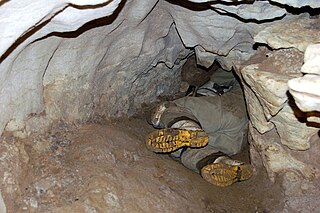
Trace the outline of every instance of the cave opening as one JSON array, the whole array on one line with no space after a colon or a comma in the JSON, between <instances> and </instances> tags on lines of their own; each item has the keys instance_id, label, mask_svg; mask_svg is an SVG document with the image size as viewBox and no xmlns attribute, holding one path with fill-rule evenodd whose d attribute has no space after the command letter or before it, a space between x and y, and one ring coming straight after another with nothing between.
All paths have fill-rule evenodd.
<instances>
[{"instance_id":1,"label":"cave opening","mask_svg":"<svg viewBox=\"0 0 320 213\"><path fill-rule=\"evenodd\" d=\"M0 212L317 212L320 182L319 153L320 66L319 49L320 3L313 1L289 1L285 0L245 1L222 0L218 1L195 0L185 1L157 0L143 1L131 0L52 2L32 3L9 0L0 2L0 25L4 30L0 37L0 175L1 179L0 196ZM244 103L248 127L241 137L231 136L233 142L244 139L241 152L229 154L234 158L252 166L252 177L245 181L238 182L246 171L239 164L221 172L235 170L233 185L220 187L205 181L199 173L193 171L182 160L183 153L187 154L185 142L178 157L164 153L155 153L148 149L147 136L156 131L160 134L162 130L149 121L153 110L162 103L173 102L181 108L179 100L191 100L202 97L227 97L238 83L242 92L217 112L209 111L217 106L200 104L198 111L184 116L193 122L192 127L202 128L211 137L217 137L221 142L224 136L209 132L219 124L220 119L212 120L215 115L241 108L240 99ZM222 78L222 83L216 81L218 72L229 73L235 80L230 84L224 84L230 77ZM180 121L167 124L166 128L174 127ZM169 147L167 143L158 145L162 150ZM200 154L190 152L190 160ZM210 124L205 130L203 120ZM228 124L235 122L233 117Z\"/></svg>"}]
</instances>

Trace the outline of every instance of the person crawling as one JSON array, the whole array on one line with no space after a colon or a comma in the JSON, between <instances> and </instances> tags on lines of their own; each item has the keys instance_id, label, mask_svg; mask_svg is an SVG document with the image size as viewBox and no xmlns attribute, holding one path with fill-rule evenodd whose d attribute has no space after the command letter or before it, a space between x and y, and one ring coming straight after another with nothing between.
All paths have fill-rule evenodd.
<instances>
[{"instance_id":1,"label":"person crawling","mask_svg":"<svg viewBox=\"0 0 320 213\"><path fill-rule=\"evenodd\" d=\"M200 173L203 178L210 183L222 187L228 186L236 182L248 180L253 174L253 167L249 164L237 160L233 160L230 156L234 155L241 152L246 141L248 126L248 121L244 97L239 83L234 77L233 73L218 69L212 76L210 81L198 88L195 95L183 97L173 101L167 101L163 102L154 108L151 112L149 122L156 130L147 135L146 142L147 148L152 151L158 153L169 153L170 156L178 160L186 167L195 172Z\"/></svg>"}]
</instances>

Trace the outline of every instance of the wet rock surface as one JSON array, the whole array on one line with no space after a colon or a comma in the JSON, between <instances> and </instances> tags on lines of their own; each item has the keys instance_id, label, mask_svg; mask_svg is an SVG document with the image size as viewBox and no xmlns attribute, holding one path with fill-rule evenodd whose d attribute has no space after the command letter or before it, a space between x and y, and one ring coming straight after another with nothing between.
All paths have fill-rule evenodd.
<instances>
[{"instance_id":1,"label":"wet rock surface","mask_svg":"<svg viewBox=\"0 0 320 213\"><path fill-rule=\"evenodd\" d=\"M206 182L197 174L189 170L166 155L156 154L147 150L144 144L144 135L152 129L142 119L123 119L112 123L98 124L89 124L76 127L63 125L46 134L31 137L15 142L25 148L29 163L18 169L24 174L15 186L22 192L14 193L9 198L7 193L2 194L5 201L12 199L16 201L7 206L7 212L106 212L259 212L279 212L284 206L281 187L277 184L271 184L263 170L256 171L255 176L248 181L234 184L230 187L222 188L216 187ZM239 159L248 160L248 155L246 152L236 157Z\"/></svg>"}]
</instances>

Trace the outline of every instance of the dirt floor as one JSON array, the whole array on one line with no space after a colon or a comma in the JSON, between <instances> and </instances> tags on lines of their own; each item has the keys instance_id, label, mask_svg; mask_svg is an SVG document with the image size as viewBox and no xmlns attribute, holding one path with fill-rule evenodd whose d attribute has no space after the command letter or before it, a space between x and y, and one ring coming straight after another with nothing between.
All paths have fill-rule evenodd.
<instances>
[{"instance_id":1,"label":"dirt floor","mask_svg":"<svg viewBox=\"0 0 320 213\"><path fill-rule=\"evenodd\" d=\"M279 212L283 207L281 186L271 183L267 178L265 171L261 170L256 171L254 177L245 182L237 183L229 187L221 188L211 185L203 180L199 175L189 170L178 162L173 160L168 155L156 154L148 151L144 143L144 137L153 128L146 123L145 119L137 118L131 118L110 122L70 126L61 124L45 135L32 136L17 143L24 144L26 166L20 176L19 187L21 191L18 199L14 201L12 206L7 208L8 212L21 213L72 212L78 213L85 212L131 212L215 212L264 213ZM238 157L244 160L248 160L248 154L244 153Z\"/></svg>"}]
</instances>

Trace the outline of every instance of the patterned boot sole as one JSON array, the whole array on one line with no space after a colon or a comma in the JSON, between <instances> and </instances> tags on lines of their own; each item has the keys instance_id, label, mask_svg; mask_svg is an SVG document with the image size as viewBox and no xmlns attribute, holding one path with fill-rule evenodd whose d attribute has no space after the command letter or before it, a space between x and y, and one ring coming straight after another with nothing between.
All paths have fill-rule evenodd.
<instances>
[{"instance_id":1,"label":"patterned boot sole","mask_svg":"<svg viewBox=\"0 0 320 213\"><path fill-rule=\"evenodd\" d=\"M201 169L201 174L204 179L210 183L217 186L221 187L225 187L231 185L236 182L244 181L252 177L253 173L253 168L252 166L248 164L236 165L230 165L223 163L213 163L206 166Z\"/></svg>"},{"instance_id":2,"label":"patterned boot sole","mask_svg":"<svg viewBox=\"0 0 320 213\"><path fill-rule=\"evenodd\" d=\"M189 147L202 147L208 145L208 135L202 130L186 130L180 129L168 128L154 131L147 135L146 144L148 149L154 152L166 153L174 151L182 147L188 146Z\"/></svg>"}]
</instances>

